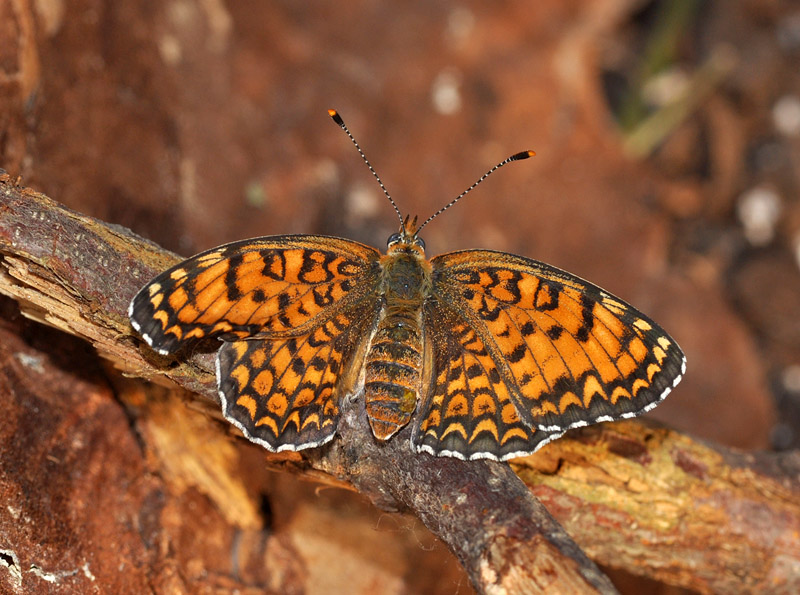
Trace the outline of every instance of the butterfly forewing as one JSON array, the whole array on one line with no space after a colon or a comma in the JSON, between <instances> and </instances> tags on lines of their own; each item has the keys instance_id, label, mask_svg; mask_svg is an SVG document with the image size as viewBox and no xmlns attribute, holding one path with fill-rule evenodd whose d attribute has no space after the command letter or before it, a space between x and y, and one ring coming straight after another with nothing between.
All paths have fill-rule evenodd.
<instances>
[{"instance_id":1,"label":"butterfly forewing","mask_svg":"<svg viewBox=\"0 0 800 595\"><path fill-rule=\"evenodd\" d=\"M684 355L672 338L652 321L623 301L575 276L540 262L508 254L488 251L462 251L432 258L434 270L434 292L438 301L456 310L483 345L491 362L484 367L495 371L523 421L532 427L549 432L557 432L591 423L635 416L656 406L678 382L685 369Z\"/></svg>"},{"instance_id":2,"label":"butterfly forewing","mask_svg":"<svg viewBox=\"0 0 800 595\"><path fill-rule=\"evenodd\" d=\"M372 289L377 281L379 251L355 242L318 236L295 235L260 238L224 245L194 256L158 276L135 296L129 308L129 316L134 327L153 348L163 354L175 352L189 340L217 335L233 338L293 331L314 323L317 317L326 313L331 306L355 300Z\"/></svg>"}]
</instances>

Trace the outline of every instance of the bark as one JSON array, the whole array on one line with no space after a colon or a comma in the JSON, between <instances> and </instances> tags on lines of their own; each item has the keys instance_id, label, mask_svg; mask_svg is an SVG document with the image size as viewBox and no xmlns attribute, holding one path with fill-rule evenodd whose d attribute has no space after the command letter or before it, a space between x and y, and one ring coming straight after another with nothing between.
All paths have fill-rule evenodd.
<instances>
[{"instance_id":1,"label":"bark","mask_svg":"<svg viewBox=\"0 0 800 595\"><path fill-rule=\"evenodd\" d=\"M412 454L404 433L380 447L372 439L357 401L344 410L338 438L324 448L289 454L263 453L263 462L271 468L358 490L381 509L410 511L453 550L479 592L615 592L613 585L593 562L703 592L730 593L745 590L772 592L800 590L800 458L797 454L747 454L700 442L681 434L638 421L602 425L574 432L532 456L505 463L469 462ZM160 453L182 452L162 459L164 466L197 452L207 475L226 465L223 447L209 449L234 432L218 413L213 372L213 342L177 359L160 357L142 344L129 325L125 311L131 297L146 281L180 259L122 228L77 214L1 175L0 184L0 292L16 300L25 316L90 342L102 357L126 374L170 385L173 397L157 401L162 415L139 440L158 441ZM187 445L187 436L201 435L197 429L187 430L170 411L184 400L201 409L206 416L201 439ZM143 403L132 396L131 381L119 378L118 393L134 416ZM215 503L230 497L231 487L217 480L205 482L219 490ZM0 561L13 568L14 554L0 552ZM246 520L250 514L245 507L237 512Z\"/></svg>"}]
</instances>

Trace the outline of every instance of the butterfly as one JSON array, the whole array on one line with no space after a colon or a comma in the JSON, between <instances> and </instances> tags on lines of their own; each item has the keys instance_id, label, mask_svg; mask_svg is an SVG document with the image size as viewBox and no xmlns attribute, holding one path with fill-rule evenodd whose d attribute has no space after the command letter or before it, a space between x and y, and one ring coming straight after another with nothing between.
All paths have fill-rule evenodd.
<instances>
[{"instance_id":1,"label":"butterfly","mask_svg":"<svg viewBox=\"0 0 800 595\"><path fill-rule=\"evenodd\" d=\"M411 423L411 442L416 451L465 459L505 459L530 454L571 428L641 415L661 402L685 374L686 358L677 343L656 323L619 298L567 272L533 259L490 250L464 250L427 258L419 230L502 165L534 155L531 151L515 154L490 170L468 189L421 224L402 215L337 112L329 110L331 117L347 133L401 218L400 230L389 238L386 253L351 240L317 235L288 235L256 238L224 245L199 254L158 275L132 299L128 314L133 327L159 354L173 354L193 340L216 336L223 340L215 361L218 390L224 416L252 441L274 452L319 447L333 439L345 399L360 398L375 440L386 441Z\"/></svg>"}]
</instances>

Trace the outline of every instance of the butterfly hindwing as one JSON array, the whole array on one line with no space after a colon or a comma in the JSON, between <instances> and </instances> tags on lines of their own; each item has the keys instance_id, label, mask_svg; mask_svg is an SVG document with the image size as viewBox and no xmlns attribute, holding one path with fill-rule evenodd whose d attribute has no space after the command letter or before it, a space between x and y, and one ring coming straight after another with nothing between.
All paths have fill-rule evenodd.
<instances>
[{"instance_id":1,"label":"butterfly hindwing","mask_svg":"<svg viewBox=\"0 0 800 595\"><path fill-rule=\"evenodd\" d=\"M130 303L129 316L133 326L153 348L164 355L177 351L187 340L218 335L232 338L290 331L314 323L314 319L332 305L344 299L359 299L359 293L373 290L377 279L379 251L356 242L320 236L297 235L258 238L220 246L197 255L162 273L140 291Z\"/></svg>"},{"instance_id":2,"label":"butterfly hindwing","mask_svg":"<svg viewBox=\"0 0 800 595\"><path fill-rule=\"evenodd\" d=\"M336 430L342 397L355 388L365 345L378 314L378 300L363 300L316 326L307 333L291 337L263 339L258 337L224 343L217 355L217 373L219 393L225 417L240 429L251 440L273 451L296 450L322 445L332 438Z\"/></svg>"},{"instance_id":3,"label":"butterfly hindwing","mask_svg":"<svg viewBox=\"0 0 800 595\"><path fill-rule=\"evenodd\" d=\"M464 459L490 458L503 460L535 451L544 444L560 436L561 432L546 432L530 426L522 421L492 358L486 349L482 339L465 319L438 300L425 313L426 338L430 343L433 373L427 395L420 405L413 436L417 449L431 454L453 456Z\"/></svg>"},{"instance_id":4,"label":"butterfly hindwing","mask_svg":"<svg viewBox=\"0 0 800 595\"><path fill-rule=\"evenodd\" d=\"M635 416L655 407L679 381L685 369L685 357L676 342L654 322L623 301L575 276L540 262L504 253L472 250L441 255L433 258L434 292L440 302L457 311L482 343L521 419L531 426L549 432L557 432L591 423Z\"/></svg>"}]
</instances>

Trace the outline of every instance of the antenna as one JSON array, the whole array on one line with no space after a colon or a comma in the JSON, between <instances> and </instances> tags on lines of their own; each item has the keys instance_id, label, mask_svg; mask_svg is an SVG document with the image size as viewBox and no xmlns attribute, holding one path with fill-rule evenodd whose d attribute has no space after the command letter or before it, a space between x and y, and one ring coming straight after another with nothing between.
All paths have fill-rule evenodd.
<instances>
[{"instance_id":1,"label":"antenna","mask_svg":"<svg viewBox=\"0 0 800 595\"><path fill-rule=\"evenodd\" d=\"M535 152L531 150L527 150L514 154L497 164L484 174L474 183L450 202L426 219L419 227L416 231L417 234L422 228L439 215L451 207L493 173L505 165L513 161L523 160L535 156Z\"/></svg>"},{"instance_id":2,"label":"antenna","mask_svg":"<svg viewBox=\"0 0 800 595\"><path fill-rule=\"evenodd\" d=\"M422 228L439 215L454 205L493 173L505 165L513 161L524 160L536 155L531 149L514 154L497 164L484 174L473 184L451 201L428 218L417 228L412 232L415 237ZM374 169L362 150L360 146L349 130L341 117L337 111L333 109L329 109L328 114L334 121L347 135L358 151L363 160L377 181L385 195L395 210L401 222L402 229L406 231L407 216L405 221L397 205L388 192L377 173Z\"/></svg>"},{"instance_id":3,"label":"antenna","mask_svg":"<svg viewBox=\"0 0 800 595\"><path fill-rule=\"evenodd\" d=\"M337 111L329 108L328 113L333 120L347 135L355 146L361 157L377 181L380 187L398 215L402 226L404 227L403 217L397 205L388 192L377 173L369 161L356 140L350 132L343 120Z\"/></svg>"}]
</instances>

